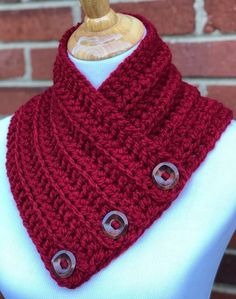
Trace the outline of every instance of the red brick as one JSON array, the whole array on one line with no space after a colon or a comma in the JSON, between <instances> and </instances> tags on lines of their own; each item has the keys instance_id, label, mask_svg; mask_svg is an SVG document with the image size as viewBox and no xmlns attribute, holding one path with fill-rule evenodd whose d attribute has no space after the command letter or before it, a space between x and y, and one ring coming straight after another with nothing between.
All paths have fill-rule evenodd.
<instances>
[{"instance_id":1,"label":"red brick","mask_svg":"<svg viewBox=\"0 0 236 299\"><path fill-rule=\"evenodd\" d=\"M208 92L208 96L215 98L219 100L234 111L234 118L236 118L236 86L208 86L207 90ZM235 249L236 247L236 240L235 242Z\"/></svg>"},{"instance_id":2,"label":"red brick","mask_svg":"<svg viewBox=\"0 0 236 299\"><path fill-rule=\"evenodd\" d=\"M228 245L228 248L236 249L236 232L235 232Z\"/></svg>"},{"instance_id":3,"label":"red brick","mask_svg":"<svg viewBox=\"0 0 236 299\"><path fill-rule=\"evenodd\" d=\"M169 44L173 55L173 61L180 70L184 76L191 77L236 77L236 61L235 57L236 47L236 41L216 41L214 42L186 43L181 43Z\"/></svg>"},{"instance_id":4,"label":"red brick","mask_svg":"<svg viewBox=\"0 0 236 299\"><path fill-rule=\"evenodd\" d=\"M32 70L32 75L33 79L44 80L48 79L51 80L52 78L53 65L56 57L57 50L56 48L53 48L49 49L35 49L31 50Z\"/></svg>"},{"instance_id":5,"label":"red brick","mask_svg":"<svg viewBox=\"0 0 236 299\"><path fill-rule=\"evenodd\" d=\"M5 4L13 3L20 2L20 0L0 0L0 4L4 3ZM1 298L1 297L0 296L0 298Z\"/></svg>"},{"instance_id":6,"label":"red brick","mask_svg":"<svg viewBox=\"0 0 236 299\"><path fill-rule=\"evenodd\" d=\"M215 283L225 284L230 285L236 285L236 275L235 271L236 267L236 255L225 253L223 257L219 266L215 279Z\"/></svg>"},{"instance_id":7,"label":"red brick","mask_svg":"<svg viewBox=\"0 0 236 299\"><path fill-rule=\"evenodd\" d=\"M208 21L205 27L205 32L210 33L214 31L215 30L219 30L222 32L236 32L236 1L234 0L228 0L224 1L220 0L206 0L205 3L205 8L208 14Z\"/></svg>"},{"instance_id":8,"label":"red brick","mask_svg":"<svg viewBox=\"0 0 236 299\"><path fill-rule=\"evenodd\" d=\"M8 49L4 50L0 50L0 79L6 79L20 77L24 76L25 68L25 63L23 51L22 49Z\"/></svg>"},{"instance_id":9,"label":"red brick","mask_svg":"<svg viewBox=\"0 0 236 299\"><path fill-rule=\"evenodd\" d=\"M172 35L193 33L195 26L195 14L193 6L194 2L193 0L163 0L161 1L149 1L126 3L120 3L112 4L111 6L116 12L123 13L135 13L140 14L148 18L155 25L157 29L159 34Z\"/></svg>"},{"instance_id":10,"label":"red brick","mask_svg":"<svg viewBox=\"0 0 236 299\"><path fill-rule=\"evenodd\" d=\"M32 97L37 94L38 94L44 90L46 88L0 88L0 100L1 98L0 105L0 114L4 115L13 114L18 108L19 107L26 102Z\"/></svg>"},{"instance_id":11,"label":"red brick","mask_svg":"<svg viewBox=\"0 0 236 299\"><path fill-rule=\"evenodd\" d=\"M236 295L228 294L224 293L220 293L213 291L211 295L210 299L235 299L236 297Z\"/></svg>"},{"instance_id":12,"label":"red brick","mask_svg":"<svg viewBox=\"0 0 236 299\"><path fill-rule=\"evenodd\" d=\"M56 40L61 37L62 33L67 29L73 24L72 19L72 13L70 8L46 8L44 9L28 9L24 10L4 11L0 11L0 40L5 41L34 41L41 40L45 41L52 40Z\"/></svg>"}]
</instances>

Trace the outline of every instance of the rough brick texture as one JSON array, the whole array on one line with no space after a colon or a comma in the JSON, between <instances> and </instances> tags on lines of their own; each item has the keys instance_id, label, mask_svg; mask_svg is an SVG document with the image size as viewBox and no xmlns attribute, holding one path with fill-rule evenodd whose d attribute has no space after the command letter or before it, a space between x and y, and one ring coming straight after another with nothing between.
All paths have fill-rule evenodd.
<instances>
[{"instance_id":1,"label":"rough brick texture","mask_svg":"<svg viewBox=\"0 0 236 299\"><path fill-rule=\"evenodd\" d=\"M195 26L195 15L193 7L194 0L163 0L161 1L148 1L137 3L121 3L113 4L112 7L115 11L124 11L137 13L144 14L155 24L157 29L160 34L171 35L193 33Z\"/></svg>"},{"instance_id":2,"label":"rough brick texture","mask_svg":"<svg viewBox=\"0 0 236 299\"><path fill-rule=\"evenodd\" d=\"M234 234L234 235L231 239L228 246L229 248L233 248L236 249L236 234Z\"/></svg>"},{"instance_id":3,"label":"rough brick texture","mask_svg":"<svg viewBox=\"0 0 236 299\"><path fill-rule=\"evenodd\" d=\"M32 70L32 75L33 79L42 80L51 79L52 77L53 64L54 62L57 50L56 48L51 48L53 49L33 49L31 52Z\"/></svg>"},{"instance_id":4,"label":"rough brick texture","mask_svg":"<svg viewBox=\"0 0 236 299\"><path fill-rule=\"evenodd\" d=\"M215 30L219 30L222 32L236 32L236 1L234 0L228 0L224 1L220 0L206 0L205 3L205 8L208 14L208 21L205 27L205 32L210 33L214 31Z\"/></svg>"},{"instance_id":5,"label":"rough brick texture","mask_svg":"<svg viewBox=\"0 0 236 299\"><path fill-rule=\"evenodd\" d=\"M236 285L236 270L235 272L236 266L236 255L232 254L225 254L221 262L218 273L217 274L215 280L217 283L233 285Z\"/></svg>"},{"instance_id":6,"label":"rough brick texture","mask_svg":"<svg viewBox=\"0 0 236 299\"><path fill-rule=\"evenodd\" d=\"M208 94L209 96L217 99L223 102L234 111L234 116L236 119L236 86L208 86ZM235 247L236 249L236 245L235 243Z\"/></svg>"},{"instance_id":7,"label":"rough brick texture","mask_svg":"<svg viewBox=\"0 0 236 299\"><path fill-rule=\"evenodd\" d=\"M12 78L15 78L24 76L25 68L25 64L23 50L21 49L9 49L1 50L0 48L0 80Z\"/></svg>"},{"instance_id":8,"label":"rough brick texture","mask_svg":"<svg viewBox=\"0 0 236 299\"><path fill-rule=\"evenodd\" d=\"M23 104L33 96L43 91L44 88L0 88L0 113L4 115L8 115L13 114L16 109L21 105Z\"/></svg>"},{"instance_id":9,"label":"rough brick texture","mask_svg":"<svg viewBox=\"0 0 236 299\"><path fill-rule=\"evenodd\" d=\"M236 77L236 60L235 56L236 46L236 41L219 41L215 42L187 43L180 43L170 44L172 51L173 55L173 59L176 64L182 72L184 76L191 77Z\"/></svg>"},{"instance_id":10,"label":"rough brick texture","mask_svg":"<svg viewBox=\"0 0 236 299\"><path fill-rule=\"evenodd\" d=\"M9 11L0 11L0 40L5 41L36 41L41 40L46 41L51 40L55 40L59 38L66 28L72 24L72 14L70 8L46 8L42 9L32 9Z\"/></svg>"},{"instance_id":11,"label":"rough brick texture","mask_svg":"<svg viewBox=\"0 0 236 299\"><path fill-rule=\"evenodd\" d=\"M221 293L217 292L214 291L214 293L213 291L210 299L235 299L236 297L236 295L234 294Z\"/></svg>"}]
</instances>

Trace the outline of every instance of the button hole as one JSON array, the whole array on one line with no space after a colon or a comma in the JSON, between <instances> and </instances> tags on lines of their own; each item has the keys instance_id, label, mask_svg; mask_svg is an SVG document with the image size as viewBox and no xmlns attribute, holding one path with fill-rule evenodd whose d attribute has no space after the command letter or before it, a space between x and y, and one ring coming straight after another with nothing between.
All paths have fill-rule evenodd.
<instances>
[{"instance_id":1,"label":"button hole","mask_svg":"<svg viewBox=\"0 0 236 299\"><path fill-rule=\"evenodd\" d=\"M161 175L161 177L165 180L169 179L171 175L170 174L168 171L164 171Z\"/></svg>"},{"instance_id":2,"label":"button hole","mask_svg":"<svg viewBox=\"0 0 236 299\"><path fill-rule=\"evenodd\" d=\"M112 220L111 225L114 229L119 229L121 225L119 221L115 220Z\"/></svg>"},{"instance_id":3,"label":"button hole","mask_svg":"<svg viewBox=\"0 0 236 299\"><path fill-rule=\"evenodd\" d=\"M69 264L66 258L61 258L60 263L61 268L64 269L68 268Z\"/></svg>"}]
</instances>

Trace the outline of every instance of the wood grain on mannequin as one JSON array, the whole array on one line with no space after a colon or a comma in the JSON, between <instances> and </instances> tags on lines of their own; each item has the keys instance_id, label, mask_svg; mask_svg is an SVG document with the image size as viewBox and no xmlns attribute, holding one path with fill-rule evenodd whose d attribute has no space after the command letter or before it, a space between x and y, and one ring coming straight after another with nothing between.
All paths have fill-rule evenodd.
<instances>
[{"instance_id":1,"label":"wood grain on mannequin","mask_svg":"<svg viewBox=\"0 0 236 299\"><path fill-rule=\"evenodd\" d=\"M68 50L70 54L79 59L86 60L100 60L119 55L131 48L140 41L143 35L145 28L141 21L134 17L121 13L117 13L112 9L110 7L108 0L80 0L85 16L84 20L77 30L74 31L68 42Z\"/></svg>"}]
</instances>

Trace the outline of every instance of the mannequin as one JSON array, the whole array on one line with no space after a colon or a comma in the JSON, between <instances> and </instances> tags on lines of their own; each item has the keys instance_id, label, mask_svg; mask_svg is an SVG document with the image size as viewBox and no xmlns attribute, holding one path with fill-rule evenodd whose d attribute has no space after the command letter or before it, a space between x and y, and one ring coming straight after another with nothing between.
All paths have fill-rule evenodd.
<instances>
[{"instance_id":1,"label":"mannequin","mask_svg":"<svg viewBox=\"0 0 236 299\"><path fill-rule=\"evenodd\" d=\"M5 168L6 146L6 136L11 116L9 116L0 122L0 171L1 200L0 217L0 238L5 241L1 243L0 258L0 289L6 299L48 298L87 298L101 298L105 299L126 298L141 298L180 299L186 298L201 299L209 298L214 278L225 249L235 229L236 203L235 180L234 173L236 142L231 141L236 138L236 121L232 121L220 138L213 149L192 176L179 196L163 214L128 250L78 288L73 290L58 287L44 267L39 255L29 237L22 223L11 194ZM93 61L87 61L75 58L68 52L69 57L80 71L84 73L96 89L109 75L138 45L138 43L127 51L108 59ZM99 76L95 73L95 69L101 72Z\"/></svg>"},{"instance_id":2,"label":"mannequin","mask_svg":"<svg viewBox=\"0 0 236 299\"><path fill-rule=\"evenodd\" d=\"M72 34L67 44L68 52L76 58L87 60L97 60L109 58L125 52L131 48L141 40L145 27L140 20L132 16L120 13L115 13L113 9L110 8L108 0L80 0L85 15L84 22Z\"/></svg>"}]
</instances>

